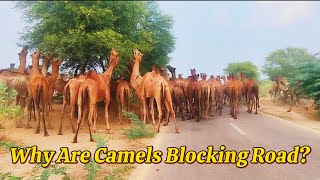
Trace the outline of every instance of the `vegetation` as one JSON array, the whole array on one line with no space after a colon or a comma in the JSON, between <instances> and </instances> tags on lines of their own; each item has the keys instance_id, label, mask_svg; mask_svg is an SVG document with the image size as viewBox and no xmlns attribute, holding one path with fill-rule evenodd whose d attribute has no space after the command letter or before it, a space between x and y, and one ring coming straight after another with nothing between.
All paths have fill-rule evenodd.
<instances>
[{"instance_id":1,"label":"vegetation","mask_svg":"<svg viewBox=\"0 0 320 180\"><path fill-rule=\"evenodd\" d=\"M245 61L245 62L232 63L228 64L228 65L224 70L225 73L232 73L237 76L239 74L242 72L245 72L247 78L248 77L253 77L253 78L258 80L259 76L258 70L257 66L253 64L253 63L249 61Z\"/></svg>"},{"instance_id":2,"label":"vegetation","mask_svg":"<svg viewBox=\"0 0 320 180\"><path fill-rule=\"evenodd\" d=\"M111 173L104 177L106 178L103 179L108 180L123 180L125 175L129 175L127 173L135 167L132 165L128 165L124 164L126 165L122 165L114 169Z\"/></svg>"},{"instance_id":3,"label":"vegetation","mask_svg":"<svg viewBox=\"0 0 320 180\"><path fill-rule=\"evenodd\" d=\"M16 119L20 117L21 116L21 112L20 107L13 105L15 97L17 93L15 90L10 89L6 86L0 83L0 140L1 140L5 139L7 135L10 131L10 126L11 128L14 124Z\"/></svg>"},{"instance_id":4,"label":"vegetation","mask_svg":"<svg viewBox=\"0 0 320 180\"><path fill-rule=\"evenodd\" d=\"M265 80L262 80L259 84L260 88L259 86L259 90L260 92L259 93L260 97L266 97L270 96L269 91L272 87L273 83L274 82L268 79Z\"/></svg>"},{"instance_id":5,"label":"vegetation","mask_svg":"<svg viewBox=\"0 0 320 180\"><path fill-rule=\"evenodd\" d=\"M150 70L152 65L167 65L169 61L169 55L174 49L174 39L172 31L173 21L171 17L162 13L158 7L158 3L150 1L146 2L140 1L97 1L50 1L44 2L17 2L16 7L21 10L25 20L29 25L21 36L23 43L35 48L39 48L44 51L48 51L52 52L57 56L62 56L65 60L62 66L63 69L73 70L76 74L78 71L85 72L86 67L99 70L105 69L109 52L113 47L121 54L121 59L119 64L112 75L117 76L122 73L127 73L127 68L129 65L129 58L133 56L133 49L138 48L144 55L144 59L141 68L142 74Z\"/></svg>"},{"instance_id":6,"label":"vegetation","mask_svg":"<svg viewBox=\"0 0 320 180\"><path fill-rule=\"evenodd\" d=\"M128 138L131 139L136 139L146 137L154 137L156 133L147 128L147 126L139 119L137 115L131 112L123 111L122 113L128 118L131 120L131 124L129 129L125 131L124 135Z\"/></svg>"},{"instance_id":7,"label":"vegetation","mask_svg":"<svg viewBox=\"0 0 320 180\"><path fill-rule=\"evenodd\" d=\"M317 60L317 58L312 54L307 51L307 49L297 48L289 48L291 47L284 49L280 49L270 53L266 59L266 61L264 65L263 64L262 72L268 76L270 80L274 80L276 76L282 76L288 78L288 79L290 83L295 83L292 81L292 77L294 77L297 72L297 71L303 64L312 62Z\"/></svg>"}]
</instances>

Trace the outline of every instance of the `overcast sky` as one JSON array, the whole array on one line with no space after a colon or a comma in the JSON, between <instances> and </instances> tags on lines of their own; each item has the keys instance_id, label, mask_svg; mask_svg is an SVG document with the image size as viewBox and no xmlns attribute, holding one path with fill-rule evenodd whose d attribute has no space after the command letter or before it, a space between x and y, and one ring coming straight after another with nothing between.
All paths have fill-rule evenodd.
<instances>
[{"instance_id":1,"label":"overcast sky","mask_svg":"<svg viewBox=\"0 0 320 180\"><path fill-rule=\"evenodd\" d=\"M210 75L222 74L224 69L229 62L251 61L261 69L267 55L274 50L289 47L307 48L312 53L320 52L320 2L275 2L246 2L242 1L236 2L211 2L207 1L197 2L177 2L163 1L158 3L163 12L172 16L174 20L174 26L173 28L176 39L175 51L170 54L171 58L170 64L177 68L177 73L182 73L184 77L190 75L190 68L196 68L198 73L205 72ZM18 33L22 31L24 26L20 13L13 9L14 2L2 2L0 4L0 27L1 58L0 69L4 68L8 68L11 62L16 63L16 68L19 63L17 54L21 49L15 44L19 42L19 37ZM29 55L27 64L32 64Z\"/></svg>"}]
</instances>

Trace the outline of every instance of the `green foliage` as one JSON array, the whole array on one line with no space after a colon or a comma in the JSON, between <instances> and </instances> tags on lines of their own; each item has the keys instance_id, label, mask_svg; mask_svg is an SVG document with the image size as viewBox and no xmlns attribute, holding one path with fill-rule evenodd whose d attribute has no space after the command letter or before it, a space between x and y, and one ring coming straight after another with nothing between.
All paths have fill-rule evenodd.
<instances>
[{"instance_id":1,"label":"green foliage","mask_svg":"<svg viewBox=\"0 0 320 180\"><path fill-rule=\"evenodd\" d=\"M242 72L245 72L246 77L252 77L257 80L258 80L259 77L258 70L257 66L253 64L253 63L249 61L245 61L245 62L232 63L228 64L228 65L224 70L225 73L232 73L236 76Z\"/></svg>"},{"instance_id":2,"label":"green foliage","mask_svg":"<svg viewBox=\"0 0 320 180\"><path fill-rule=\"evenodd\" d=\"M262 80L259 84L259 92L260 90L259 95L261 97L270 97L269 90L272 89L273 81L272 81L268 79L264 80Z\"/></svg>"},{"instance_id":3,"label":"green foliage","mask_svg":"<svg viewBox=\"0 0 320 180\"><path fill-rule=\"evenodd\" d=\"M23 178L24 177L20 177L12 175L12 173L10 172L4 173L0 172L0 180L22 180Z\"/></svg>"},{"instance_id":4,"label":"green foliage","mask_svg":"<svg viewBox=\"0 0 320 180\"><path fill-rule=\"evenodd\" d=\"M291 78L295 75L297 70L305 63L311 62L316 60L316 57L308 52L307 49L297 48L292 48L291 47L284 49L280 49L270 53L266 59L266 61L264 65L263 66L262 72L268 76L270 80L274 80L276 76L283 76L287 78L290 83L294 83Z\"/></svg>"},{"instance_id":5,"label":"green foliage","mask_svg":"<svg viewBox=\"0 0 320 180\"><path fill-rule=\"evenodd\" d=\"M7 140L5 141L1 140L0 143L0 147L4 147L9 150L9 149L13 147L21 148L23 148L15 143L16 142L8 141Z\"/></svg>"},{"instance_id":6,"label":"green foliage","mask_svg":"<svg viewBox=\"0 0 320 180\"><path fill-rule=\"evenodd\" d=\"M108 180L123 180L124 178L123 176L128 174L134 167L131 165L122 165L114 169L111 173L104 177L106 178L103 179Z\"/></svg>"},{"instance_id":7,"label":"green foliage","mask_svg":"<svg viewBox=\"0 0 320 180\"><path fill-rule=\"evenodd\" d=\"M66 172L68 169L68 167L59 167L55 164L50 164L47 168L43 169L41 165L42 164L36 164L32 172L31 177L32 180L48 180L50 176L55 175L61 175L64 177L61 179L66 180L71 180ZM45 161L44 156L42 159L42 163L46 162Z\"/></svg>"},{"instance_id":8,"label":"green foliage","mask_svg":"<svg viewBox=\"0 0 320 180\"><path fill-rule=\"evenodd\" d=\"M296 71L294 75L291 79L292 82L295 82L295 84L299 84L301 81L301 85L296 85L296 90L303 95L307 97L312 98L315 100L318 107L320 106L320 60L316 60L318 61L311 61L307 63L300 65L298 69Z\"/></svg>"},{"instance_id":9,"label":"green foliage","mask_svg":"<svg viewBox=\"0 0 320 180\"><path fill-rule=\"evenodd\" d=\"M117 76L126 70L129 65L129 57L133 57L133 49L138 48L144 55L141 69L143 73L150 70L152 64L161 65L165 65L169 63L169 58L168 54L174 50L174 39L172 31L173 21L171 17L162 13L159 8L157 3L150 1L146 2L140 1L76 1L44 1L40 2L17 2L16 7L22 11L24 18L29 25L21 37L23 44L27 44L35 48L39 48L44 51L51 51L57 56L62 56L65 60L61 68L68 70L77 70L84 71L87 65L91 70L107 66L107 61L111 48L115 48L120 53L121 59L114 73Z\"/></svg>"},{"instance_id":10,"label":"green foliage","mask_svg":"<svg viewBox=\"0 0 320 180\"><path fill-rule=\"evenodd\" d=\"M101 167L95 162L93 158L91 158L89 163L85 164L86 178L88 180L95 180L97 177L99 170L100 172ZM105 139L97 134L96 133L93 137L95 141L96 139L97 144L97 148L105 147L106 146L106 142Z\"/></svg>"},{"instance_id":11,"label":"green foliage","mask_svg":"<svg viewBox=\"0 0 320 180\"><path fill-rule=\"evenodd\" d=\"M147 128L147 126L139 119L137 115L131 112L123 111L122 112L125 116L131 120L131 124L129 129L125 131L124 135L128 138L130 139L134 139L146 137L154 137L156 133Z\"/></svg>"}]
</instances>

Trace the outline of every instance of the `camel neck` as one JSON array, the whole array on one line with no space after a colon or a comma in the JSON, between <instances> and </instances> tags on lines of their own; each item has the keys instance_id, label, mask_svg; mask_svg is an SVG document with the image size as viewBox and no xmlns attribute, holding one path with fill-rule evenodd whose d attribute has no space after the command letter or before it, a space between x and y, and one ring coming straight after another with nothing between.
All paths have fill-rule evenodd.
<instances>
[{"instance_id":1,"label":"camel neck","mask_svg":"<svg viewBox=\"0 0 320 180\"><path fill-rule=\"evenodd\" d=\"M24 74L26 67L26 54L24 55L19 55L19 58L20 64L17 70L18 73L23 74Z\"/></svg>"},{"instance_id":2,"label":"camel neck","mask_svg":"<svg viewBox=\"0 0 320 180\"><path fill-rule=\"evenodd\" d=\"M36 75L40 74L39 63L39 59L37 58L32 58L32 75Z\"/></svg>"},{"instance_id":3,"label":"camel neck","mask_svg":"<svg viewBox=\"0 0 320 180\"><path fill-rule=\"evenodd\" d=\"M141 77L141 75L139 71L140 66L140 62L136 60L133 67L132 73L130 79L130 83L133 88L136 89L138 88L137 78L140 77Z\"/></svg>"},{"instance_id":4,"label":"camel neck","mask_svg":"<svg viewBox=\"0 0 320 180\"><path fill-rule=\"evenodd\" d=\"M49 59L43 58L43 62L41 71L44 76L46 77L49 65Z\"/></svg>"},{"instance_id":5,"label":"camel neck","mask_svg":"<svg viewBox=\"0 0 320 180\"><path fill-rule=\"evenodd\" d=\"M52 64L52 73L50 77L49 78L49 82L52 83L50 82L55 82L57 79L58 78L59 64Z\"/></svg>"},{"instance_id":6,"label":"camel neck","mask_svg":"<svg viewBox=\"0 0 320 180\"><path fill-rule=\"evenodd\" d=\"M103 73L103 77L106 82L110 82L111 76L114 69L116 65L115 64L111 62L109 66L105 72Z\"/></svg>"},{"instance_id":7,"label":"camel neck","mask_svg":"<svg viewBox=\"0 0 320 180\"><path fill-rule=\"evenodd\" d=\"M176 80L176 73L174 71L172 74L172 80Z\"/></svg>"}]
</instances>

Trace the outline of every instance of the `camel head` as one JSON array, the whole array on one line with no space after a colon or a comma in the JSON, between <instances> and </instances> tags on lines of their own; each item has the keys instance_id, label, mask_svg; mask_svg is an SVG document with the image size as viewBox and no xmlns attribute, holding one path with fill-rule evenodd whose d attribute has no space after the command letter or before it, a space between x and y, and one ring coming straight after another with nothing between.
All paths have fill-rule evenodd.
<instances>
[{"instance_id":1,"label":"camel head","mask_svg":"<svg viewBox=\"0 0 320 180\"><path fill-rule=\"evenodd\" d=\"M181 79L182 79L182 74L178 74L178 78Z\"/></svg>"},{"instance_id":2,"label":"camel head","mask_svg":"<svg viewBox=\"0 0 320 180\"><path fill-rule=\"evenodd\" d=\"M47 53L41 56L42 60L48 62L52 59L53 59L53 54L51 52L47 52Z\"/></svg>"},{"instance_id":3,"label":"camel head","mask_svg":"<svg viewBox=\"0 0 320 180\"><path fill-rule=\"evenodd\" d=\"M24 46L21 51L21 52L17 54L20 56L26 56L28 52L28 46Z\"/></svg>"},{"instance_id":4,"label":"camel head","mask_svg":"<svg viewBox=\"0 0 320 180\"><path fill-rule=\"evenodd\" d=\"M206 76L207 77L206 73L200 73L200 76L202 80L206 80Z\"/></svg>"},{"instance_id":5,"label":"camel head","mask_svg":"<svg viewBox=\"0 0 320 180\"><path fill-rule=\"evenodd\" d=\"M54 58L51 62L52 66L59 66L62 62L63 61L59 58Z\"/></svg>"},{"instance_id":6,"label":"camel head","mask_svg":"<svg viewBox=\"0 0 320 180\"><path fill-rule=\"evenodd\" d=\"M36 59L39 60L40 56L40 51L38 48L34 53L30 55L32 59Z\"/></svg>"},{"instance_id":7,"label":"camel head","mask_svg":"<svg viewBox=\"0 0 320 180\"><path fill-rule=\"evenodd\" d=\"M167 69L172 73L174 73L176 69L176 68L173 67L169 65L168 64Z\"/></svg>"},{"instance_id":8,"label":"camel head","mask_svg":"<svg viewBox=\"0 0 320 180\"><path fill-rule=\"evenodd\" d=\"M116 66L119 62L119 55L117 51L113 48L112 47L110 54L110 63L114 63Z\"/></svg>"},{"instance_id":9,"label":"camel head","mask_svg":"<svg viewBox=\"0 0 320 180\"><path fill-rule=\"evenodd\" d=\"M143 54L141 53L136 49L134 51L134 55L135 61L137 61L141 62L141 61Z\"/></svg>"},{"instance_id":10,"label":"camel head","mask_svg":"<svg viewBox=\"0 0 320 180\"><path fill-rule=\"evenodd\" d=\"M196 76L196 71L193 67L193 69L190 69L191 73L191 76Z\"/></svg>"},{"instance_id":11,"label":"camel head","mask_svg":"<svg viewBox=\"0 0 320 180\"><path fill-rule=\"evenodd\" d=\"M15 63L10 63L10 69L13 69L15 65Z\"/></svg>"}]
</instances>

